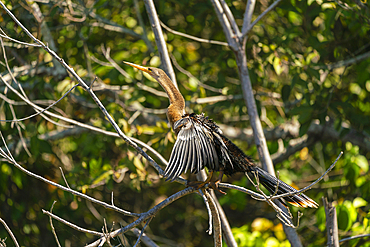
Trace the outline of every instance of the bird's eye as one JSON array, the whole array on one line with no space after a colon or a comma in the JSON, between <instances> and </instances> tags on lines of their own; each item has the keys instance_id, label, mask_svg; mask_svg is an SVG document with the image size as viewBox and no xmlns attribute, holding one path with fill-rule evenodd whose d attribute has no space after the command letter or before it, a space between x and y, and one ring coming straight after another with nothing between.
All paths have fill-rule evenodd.
<instances>
[{"instance_id":1,"label":"bird's eye","mask_svg":"<svg viewBox=\"0 0 370 247\"><path fill-rule=\"evenodd\" d=\"M150 68L148 68L148 71L152 71L152 69Z\"/></svg>"}]
</instances>

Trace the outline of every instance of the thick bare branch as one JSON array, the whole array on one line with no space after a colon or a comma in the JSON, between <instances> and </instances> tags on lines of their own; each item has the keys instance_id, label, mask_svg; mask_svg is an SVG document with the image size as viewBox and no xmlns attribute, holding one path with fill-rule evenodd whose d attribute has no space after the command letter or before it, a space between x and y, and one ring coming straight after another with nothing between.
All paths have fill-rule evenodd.
<instances>
[{"instance_id":1,"label":"thick bare branch","mask_svg":"<svg viewBox=\"0 0 370 247\"><path fill-rule=\"evenodd\" d=\"M217 199L216 195L214 191L215 190L211 190L210 193L212 197L213 198L218 211L221 222L222 232L223 238L226 243L228 247L236 247L238 246L231 229L229 222L225 213L222 207Z\"/></svg>"},{"instance_id":2,"label":"thick bare branch","mask_svg":"<svg viewBox=\"0 0 370 247\"><path fill-rule=\"evenodd\" d=\"M243 95L248 111L249 119L253 130L255 143L258 151L259 157L264 169L268 171L271 175L275 175L273 164L269 152L260 119L259 118L250 80L245 49L246 39L233 33L231 26L235 25L228 22L233 20L226 17L218 0L211 0L228 42L235 54L240 76ZM293 246L302 246L302 245L296 232L292 229L286 232L287 236ZM280 206L279 212L278 209L273 203L268 201L269 204L274 207L277 212L280 219L285 221L285 224L292 225L290 222L290 218L285 216L287 215L283 213L284 207ZM243 37L248 33L243 33ZM254 24L250 25L251 29Z\"/></svg>"},{"instance_id":3,"label":"thick bare branch","mask_svg":"<svg viewBox=\"0 0 370 247\"><path fill-rule=\"evenodd\" d=\"M155 36L156 42L164 70L169 76L176 87L178 87L176 78L170 59L166 45L166 43L164 39L162 30L160 25L158 16L155 7L153 0L144 0L144 1L146 8L151 24L151 26Z\"/></svg>"},{"instance_id":4,"label":"thick bare branch","mask_svg":"<svg viewBox=\"0 0 370 247\"><path fill-rule=\"evenodd\" d=\"M255 5L256 0L248 0L244 15L242 31L243 34L247 32L245 31L248 30L250 25L251 25L252 16L254 11Z\"/></svg>"},{"instance_id":5,"label":"thick bare branch","mask_svg":"<svg viewBox=\"0 0 370 247\"><path fill-rule=\"evenodd\" d=\"M327 198L322 198L325 209L326 218L327 236L327 245L330 247L339 247L338 227L337 220L336 208L331 204L333 203L328 203Z\"/></svg>"},{"instance_id":6,"label":"thick bare branch","mask_svg":"<svg viewBox=\"0 0 370 247\"><path fill-rule=\"evenodd\" d=\"M219 0L211 0L211 2L213 5L214 9L216 13L220 23L222 27L227 40L227 42L232 49L233 51L237 51L239 47L239 46L235 38L235 34L236 35L233 31L230 23L225 12L224 11L222 6Z\"/></svg>"},{"instance_id":7,"label":"thick bare branch","mask_svg":"<svg viewBox=\"0 0 370 247\"><path fill-rule=\"evenodd\" d=\"M222 245L222 237L221 222L220 217L218 212L217 207L212 197L207 190L203 190L209 204L212 215L214 226L214 246L217 247L221 247Z\"/></svg>"},{"instance_id":8,"label":"thick bare branch","mask_svg":"<svg viewBox=\"0 0 370 247\"><path fill-rule=\"evenodd\" d=\"M226 14L227 18L228 19L234 33L234 39L240 39L241 37L241 33L233 15L225 0L219 0L225 14Z\"/></svg>"}]
</instances>

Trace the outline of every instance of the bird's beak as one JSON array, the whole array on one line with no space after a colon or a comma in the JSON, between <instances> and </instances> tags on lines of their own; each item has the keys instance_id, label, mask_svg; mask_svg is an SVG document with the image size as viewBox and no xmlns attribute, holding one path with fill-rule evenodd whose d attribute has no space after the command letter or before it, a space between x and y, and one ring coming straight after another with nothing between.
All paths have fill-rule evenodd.
<instances>
[{"instance_id":1,"label":"bird's beak","mask_svg":"<svg viewBox=\"0 0 370 247\"><path fill-rule=\"evenodd\" d=\"M123 63L124 63L138 69L147 73L151 72L149 71L148 68L138 65L128 62L123 61Z\"/></svg>"}]
</instances>

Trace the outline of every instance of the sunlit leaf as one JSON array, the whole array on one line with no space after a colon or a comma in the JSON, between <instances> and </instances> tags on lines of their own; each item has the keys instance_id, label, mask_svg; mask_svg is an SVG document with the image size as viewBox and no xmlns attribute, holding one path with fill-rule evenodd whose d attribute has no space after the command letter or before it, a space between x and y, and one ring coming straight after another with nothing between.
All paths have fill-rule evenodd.
<instances>
[{"instance_id":1,"label":"sunlit leaf","mask_svg":"<svg viewBox=\"0 0 370 247\"><path fill-rule=\"evenodd\" d=\"M353 206L356 208L362 207L367 205L369 203L363 199L364 198L358 197L354 199L353 202Z\"/></svg>"},{"instance_id":2,"label":"sunlit leaf","mask_svg":"<svg viewBox=\"0 0 370 247\"><path fill-rule=\"evenodd\" d=\"M357 155L356 158L355 162L365 173L368 172L369 168L369 162L365 157L361 155Z\"/></svg>"}]
</instances>

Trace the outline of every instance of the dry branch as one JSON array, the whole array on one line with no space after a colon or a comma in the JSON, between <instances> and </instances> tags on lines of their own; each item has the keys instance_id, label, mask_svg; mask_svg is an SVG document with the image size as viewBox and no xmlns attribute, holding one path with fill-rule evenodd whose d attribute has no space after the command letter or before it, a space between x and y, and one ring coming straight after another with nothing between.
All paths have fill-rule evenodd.
<instances>
[{"instance_id":1,"label":"dry branch","mask_svg":"<svg viewBox=\"0 0 370 247\"><path fill-rule=\"evenodd\" d=\"M172 65L171 67L171 62L163 35L156 9L155 8L154 2L151 0L144 0L144 1L146 8L151 24L151 26L155 36L156 42L164 70L169 76L176 87L178 87L176 77Z\"/></svg>"},{"instance_id":2,"label":"dry branch","mask_svg":"<svg viewBox=\"0 0 370 247\"><path fill-rule=\"evenodd\" d=\"M119 128L95 94L92 89L92 84L95 80L88 86L74 71L73 68L69 67L55 52L55 51L34 37L12 14L1 2L3 7L13 19L35 42L49 53L78 81L78 85L82 86L91 96L118 133L109 132L99 129L49 112L48 110L53 104L46 108L42 108L29 101L26 95L19 92L9 84L5 84L24 101L33 107L38 112L37 114L45 113L69 123L112 136L119 136L133 147L150 162L152 166L156 168L159 174L163 174L163 171L150 156L137 145L140 141L126 136ZM100 236L102 238L88 246L99 246L113 237L125 232L146 221L137 242L139 242L146 226L159 210L185 195L195 192L194 188L187 188L171 196L148 211L144 213L137 214L126 211L109 204L96 200L71 189L66 181L67 187L54 183L25 169L17 163L8 150L8 154L1 149L0 154L16 167L28 175L34 177L65 191L83 198L126 215L140 217L136 220L127 226L113 232L109 232L106 226L102 233L84 229L84 231ZM236 24L233 16L225 1L221 0L214 0L213 2L217 13L223 26L231 46L238 49L236 53L242 79L243 93L244 97L251 96L251 101L248 101L249 110L252 109L251 118L254 123L252 125L255 131L257 145L263 148L267 145L260 127L258 116L255 111L255 104L248 74L246 64L245 51L243 46L245 43L240 41L241 34ZM278 208L272 200L278 198L285 196L283 195L268 197L259 188L259 184L257 180L256 189L261 193L259 194L243 188L238 188L232 185L226 184L220 184L220 187L238 189L255 197L264 200L278 212L278 217L286 224L294 227L290 221L291 216L287 213ZM210 194L205 190L204 195L207 200L206 204L213 218L215 238L215 246L221 246L222 242L221 233L221 220L227 221L226 217L220 219L219 211L222 211ZM50 212L42 211L47 215L81 231L79 227L59 218ZM167 161L153 149L144 143L139 144L150 150L158 156L165 165ZM119 66L110 58L108 49L104 52L108 61L119 71ZM152 12L154 7L151 0L146 1L153 17L157 18L156 13ZM269 158L267 153L261 154L265 163L269 163ZM311 185L295 193L299 193L300 193L312 187L316 182ZM184 184L184 180L180 178L176 180ZM247 14L250 21L252 11ZM255 5L253 0L247 5ZM248 24L248 29L254 26ZM288 193L285 195L292 195L293 193ZM154 29L159 25L155 24ZM157 23L154 19L153 23ZM164 48L159 50L166 50ZM6 144L3 139L6 148Z\"/></svg>"},{"instance_id":3,"label":"dry branch","mask_svg":"<svg viewBox=\"0 0 370 247\"><path fill-rule=\"evenodd\" d=\"M330 247L339 247L338 227L337 220L336 208L332 204L327 201L327 198L322 198L325 209L326 218L327 236L327 245Z\"/></svg>"},{"instance_id":4,"label":"dry branch","mask_svg":"<svg viewBox=\"0 0 370 247\"><path fill-rule=\"evenodd\" d=\"M11 237L16 247L19 247L19 245L13 233L6 223L1 217L0 220L0 224L1 222Z\"/></svg>"}]
</instances>

